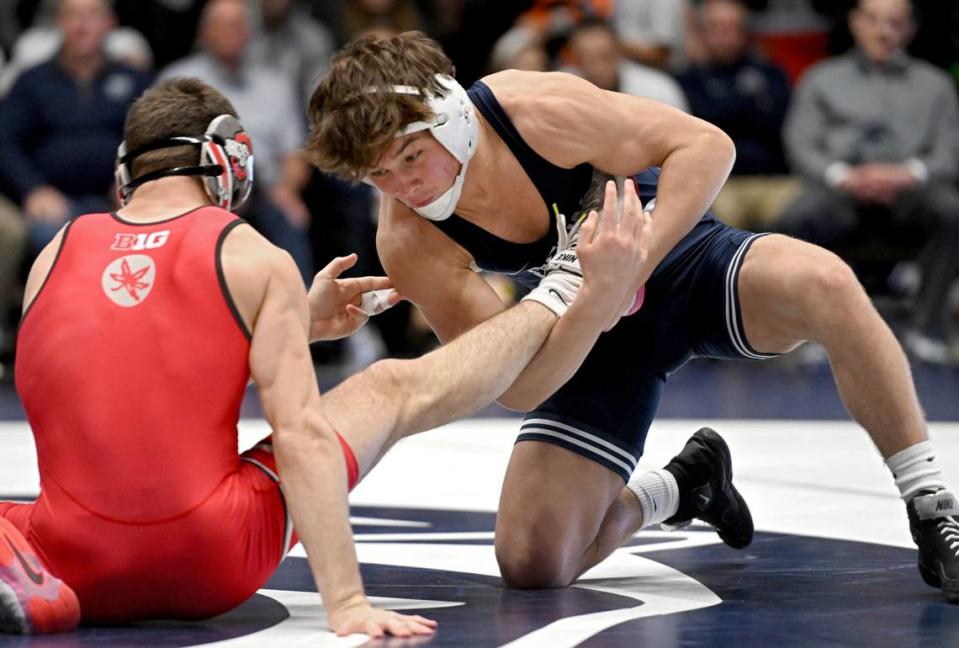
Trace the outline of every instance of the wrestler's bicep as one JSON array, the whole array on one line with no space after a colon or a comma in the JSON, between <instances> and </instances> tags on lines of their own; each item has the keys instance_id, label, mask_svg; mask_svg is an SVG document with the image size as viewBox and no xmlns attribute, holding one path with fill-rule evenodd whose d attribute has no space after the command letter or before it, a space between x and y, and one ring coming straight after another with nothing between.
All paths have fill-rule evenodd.
<instances>
[{"instance_id":1,"label":"wrestler's bicep","mask_svg":"<svg viewBox=\"0 0 959 648\"><path fill-rule=\"evenodd\" d=\"M319 396L307 338L309 316L305 290L292 259L286 253L278 253L270 264L268 283L260 310L253 329L250 352L250 370L257 387L266 417L275 431L299 429L308 406L316 404Z\"/></svg>"}]
</instances>

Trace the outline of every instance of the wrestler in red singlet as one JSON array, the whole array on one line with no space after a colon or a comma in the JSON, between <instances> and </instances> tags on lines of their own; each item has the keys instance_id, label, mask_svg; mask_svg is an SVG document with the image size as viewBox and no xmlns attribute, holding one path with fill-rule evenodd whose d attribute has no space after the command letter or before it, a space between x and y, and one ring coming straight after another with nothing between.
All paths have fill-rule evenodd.
<instances>
[{"instance_id":1,"label":"wrestler in red singlet","mask_svg":"<svg viewBox=\"0 0 959 648\"><path fill-rule=\"evenodd\" d=\"M269 446L261 446L241 457L237 452L237 424L248 375L249 335L229 296L220 264L220 247L229 230L243 222L225 210L207 206L155 224L133 224L107 213L82 216L69 226L50 274L25 316L18 340L16 383L37 443L42 492L34 505L0 503L0 513L19 528L51 571L75 589L85 622L125 621L147 617L203 618L226 611L249 597L270 577L290 544L290 529Z\"/></svg>"}]
</instances>

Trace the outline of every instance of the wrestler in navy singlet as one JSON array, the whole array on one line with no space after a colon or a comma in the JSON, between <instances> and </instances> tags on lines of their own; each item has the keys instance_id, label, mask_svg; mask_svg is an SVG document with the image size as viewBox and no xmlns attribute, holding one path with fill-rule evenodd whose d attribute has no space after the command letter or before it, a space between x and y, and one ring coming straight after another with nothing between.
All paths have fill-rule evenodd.
<instances>
[{"instance_id":1,"label":"wrestler in navy singlet","mask_svg":"<svg viewBox=\"0 0 959 648\"><path fill-rule=\"evenodd\" d=\"M532 440L554 443L602 464L627 479L636 466L668 375L694 356L763 359L772 355L758 353L749 346L742 326L737 290L738 273L745 253L758 235L726 226L707 212L657 267L647 283L643 307L634 315L623 319L600 338L576 374L552 396L527 415L517 441ZM548 206L555 204L560 212L569 216L580 210L580 201L590 187L594 167L585 163L569 170L553 165L533 151L521 137L489 88L479 80L467 91L475 106L508 146ZM540 280L531 270L541 267L556 244L555 226L538 242L519 244L501 239L454 214L447 220L433 223L474 256L477 265L485 270L509 274L530 288ZM640 198L645 206L655 197L660 169L652 167L633 176Z\"/></svg>"}]
</instances>

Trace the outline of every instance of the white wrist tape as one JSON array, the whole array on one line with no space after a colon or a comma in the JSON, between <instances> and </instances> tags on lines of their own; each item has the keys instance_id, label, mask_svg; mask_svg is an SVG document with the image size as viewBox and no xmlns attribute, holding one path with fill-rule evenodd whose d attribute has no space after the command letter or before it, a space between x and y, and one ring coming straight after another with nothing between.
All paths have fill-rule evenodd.
<instances>
[{"instance_id":1,"label":"white wrist tape","mask_svg":"<svg viewBox=\"0 0 959 648\"><path fill-rule=\"evenodd\" d=\"M361 294L361 301L360 308L366 315L371 316L377 315L392 307L388 300L390 295L394 292L393 289L381 289L377 290L367 291Z\"/></svg>"}]
</instances>

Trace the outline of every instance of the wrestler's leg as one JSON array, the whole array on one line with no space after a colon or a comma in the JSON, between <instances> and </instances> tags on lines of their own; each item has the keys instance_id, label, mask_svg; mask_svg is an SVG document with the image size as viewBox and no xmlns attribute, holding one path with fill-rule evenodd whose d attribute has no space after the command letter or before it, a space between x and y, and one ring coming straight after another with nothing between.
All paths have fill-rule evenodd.
<instances>
[{"instance_id":1,"label":"wrestler's leg","mask_svg":"<svg viewBox=\"0 0 959 648\"><path fill-rule=\"evenodd\" d=\"M508 585L521 588L564 586L611 553L640 528L662 522L677 524L695 517L714 523L727 545L745 547L752 538L752 522L747 507L732 485L729 453L723 441L713 431L699 431L663 470L634 471L668 371L680 366L692 347L697 353L719 357L745 357L731 342L725 320L727 301L736 299L728 288L728 278L754 236L705 221L689 251L680 261L686 271L665 273L647 287L647 302L638 314L625 320L598 342L578 373L546 403L528 416L508 467L497 520L496 549L502 575ZM706 483L711 487L708 502L696 496Z\"/></svg>"},{"instance_id":2,"label":"wrestler's leg","mask_svg":"<svg viewBox=\"0 0 959 648\"><path fill-rule=\"evenodd\" d=\"M746 259L740 278L740 291L745 335L759 351L786 351L805 338L819 342L826 348L840 395L852 416L865 428L885 459L907 508L912 537L918 546L918 566L925 583L942 589L948 601L959 603L959 554L951 540L959 530L959 508L952 493L946 490L926 428L924 418L904 352L847 266L834 255L809 244L779 236L770 236L756 242Z\"/></svg>"},{"instance_id":3,"label":"wrestler's leg","mask_svg":"<svg viewBox=\"0 0 959 648\"><path fill-rule=\"evenodd\" d=\"M562 587L569 584L586 569L608 555L641 526L643 514L635 495L624 488L623 478L603 465L554 444L534 441L523 441L515 445L508 467L501 495L496 524L496 553L504 583L511 587L522 588Z\"/></svg>"},{"instance_id":4,"label":"wrestler's leg","mask_svg":"<svg viewBox=\"0 0 959 648\"><path fill-rule=\"evenodd\" d=\"M906 357L890 329L878 314L850 268L834 254L816 246L784 236L773 235L757 239L745 257L739 278L740 303L745 334L751 347L762 353L785 353L807 339L820 343L827 351L839 392L849 412L868 432L884 457L888 458L897 452L927 439L924 419Z\"/></svg>"},{"instance_id":5,"label":"wrestler's leg","mask_svg":"<svg viewBox=\"0 0 959 648\"><path fill-rule=\"evenodd\" d=\"M4 518L13 524L21 534L28 537L30 528L29 521L33 507L33 503L25 503L6 501L0 501L0 518Z\"/></svg>"},{"instance_id":6,"label":"wrestler's leg","mask_svg":"<svg viewBox=\"0 0 959 648\"><path fill-rule=\"evenodd\" d=\"M465 416L488 404L509 387L543 343L555 320L555 316L538 304L523 302L480 324L444 346L416 359L380 361L348 379L323 396L324 413L355 454L361 478L366 475L388 449L401 438L436 427L458 417Z\"/></svg>"}]
</instances>

